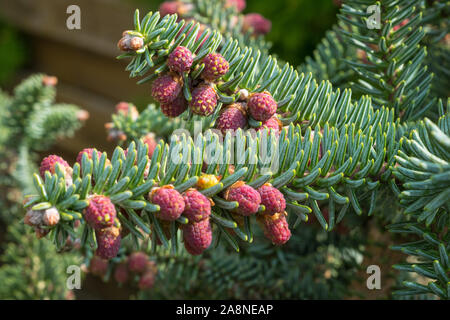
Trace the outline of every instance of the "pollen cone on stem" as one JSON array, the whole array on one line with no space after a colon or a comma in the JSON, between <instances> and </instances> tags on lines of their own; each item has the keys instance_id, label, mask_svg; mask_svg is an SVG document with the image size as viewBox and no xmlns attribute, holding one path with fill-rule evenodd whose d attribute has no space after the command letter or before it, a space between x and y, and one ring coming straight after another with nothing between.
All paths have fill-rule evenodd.
<instances>
[{"instance_id":1,"label":"pollen cone on stem","mask_svg":"<svg viewBox=\"0 0 450 320\"><path fill-rule=\"evenodd\" d=\"M244 129L247 125L248 122L246 114L245 105L241 103L236 103L229 105L222 109L220 114L217 120L215 125L217 129L221 131L224 136L228 130L232 130L233 132L239 128Z\"/></svg>"},{"instance_id":2,"label":"pollen cone on stem","mask_svg":"<svg viewBox=\"0 0 450 320\"><path fill-rule=\"evenodd\" d=\"M42 159L40 166L39 171L41 178L45 179L45 172L48 171L52 174L56 174L56 164L59 164L64 171L71 174L72 170L72 169L66 161L62 158L56 155L50 155Z\"/></svg>"},{"instance_id":3,"label":"pollen cone on stem","mask_svg":"<svg viewBox=\"0 0 450 320\"><path fill-rule=\"evenodd\" d=\"M108 260L117 256L120 246L121 240L120 229L114 226L99 230L96 230L96 236L98 248L97 247L96 254L100 257Z\"/></svg>"},{"instance_id":4,"label":"pollen cone on stem","mask_svg":"<svg viewBox=\"0 0 450 320\"><path fill-rule=\"evenodd\" d=\"M97 276L102 277L106 274L108 266L108 261L96 255L94 255L90 261L89 270L92 274Z\"/></svg>"},{"instance_id":5,"label":"pollen cone on stem","mask_svg":"<svg viewBox=\"0 0 450 320\"><path fill-rule=\"evenodd\" d=\"M233 211L244 216L249 216L255 214L259 209L261 202L261 197L257 190L247 185L242 181L238 181L231 186L225 191L224 198L228 201L235 201L239 204L238 208L234 209Z\"/></svg>"},{"instance_id":6,"label":"pollen cone on stem","mask_svg":"<svg viewBox=\"0 0 450 320\"><path fill-rule=\"evenodd\" d=\"M279 213L275 213L274 215L263 214L257 217L262 224L264 235L276 245L280 245L284 244L289 240L291 236L291 232L288 224L286 218L287 212L283 212Z\"/></svg>"},{"instance_id":7,"label":"pollen cone on stem","mask_svg":"<svg viewBox=\"0 0 450 320\"><path fill-rule=\"evenodd\" d=\"M183 113L188 108L188 104L184 97L182 93L180 93L179 96L172 101L167 103L161 103L160 107L163 114L169 118L173 118L177 117Z\"/></svg>"},{"instance_id":8,"label":"pollen cone on stem","mask_svg":"<svg viewBox=\"0 0 450 320\"><path fill-rule=\"evenodd\" d=\"M201 84L192 91L192 99L189 104L191 111L195 114L202 116L207 116L211 115L214 111L216 107L217 103L217 96L215 90L210 86L206 84Z\"/></svg>"},{"instance_id":9,"label":"pollen cone on stem","mask_svg":"<svg viewBox=\"0 0 450 320\"><path fill-rule=\"evenodd\" d=\"M156 141L155 134L151 132L149 133L147 133L143 138L142 136L142 140L148 147L148 158L149 156L150 160L153 155L155 149L156 149L158 142Z\"/></svg>"},{"instance_id":10,"label":"pollen cone on stem","mask_svg":"<svg viewBox=\"0 0 450 320\"><path fill-rule=\"evenodd\" d=\"M221 54L217 53L209 53L203 60L203 64L205 65L204 69L202 73L202 78L209 82L212 82L225 75L229 70L229 63Z\"/></svg>"},{"instance_id":11,"label":"pollen cone on stem","mask_svg":"<svg viewBox=\"0 0 450 320\"><path fill-rule=\"evenodd\" d=\"M49 155L42 160L40 165L39 172L42 179L45 180L45 172L47 171L51 174L56 174L56 165L59 165L64 174L65 184L67 188L73 183L72 174L73 176L73 170L67 162L62 158L58 156L54 155Z\"/></svg>"},{"instance_id":12,"label":"pollen cone on stem","mask_svg":"<svg viewBox=\"0 0 450 320\"><path fill-rule=\"evenodd\" d=\"M156 274L151 271L146 271L140 278L138 284L139 289L143 290L147 290L152 288L154 284L156 276Z\"/></svg>"},{"instance_id":13,"label":"pollen cone on stem","mask_svg":"<svg viewBox=\"0 0 450 320\"><path fill-rule=\"evenodd\" d=\"M281 122L275 114L274 116L273 116L269 119L263 122L262 126L256 129L257 132L266 129L268 130L269 134L273 131L276 136L279 136L281 132L282 128L282 124Z\"/></svg>"},{"instance_id":14,"label":"pollen cone on stem","mask_svg":"<svg viewBox=\"0 0 450 320\"><path fill-rule=\"evenodd\" d=\"M191 67L193 63L193 55L191 51L187 48L182 46L179 46L173 50L169 55L167 63L170 70L177 73L181 75L185 72L189 72Z\"/></svg>"},{"instance_id":15,"label":"pollen cone on stem","mask_svg":"<svg viewBox=\"0 0 450 320\"><path fill-rule=\"evenodd\" d=\"M243 31L245 32L249 32L251 31L254 36L263 35L269 33L271 29L272 25L271 21L265 18L260 14L256 13L249 13L244 16L243 27Z\"/></svg>"},{"instance_id":16,"label":"pollen cone on stem","mask_svg":"<svg viewBox=\"0 0 450 320\"><path fill-rule=\"evenodd\" d=\"M137 109L133 104L125 102L119 102L115 107L115 111L117 114L121 114L124 116L130 116L132 120L136 120L139 116L139 113Z\"/></svg>"},{"instance_id":17,"label":"pollen cone on stem","mask_svg":"<svg viewBox=\"0 0 450 320\"><path fill-rule=\"evenodd\" d=\"M134 252L129 256L128 261L128 266L129 270L133 272L140 273L144 272L146 266L148 261L148 255L143 252Z\"/></svg>"},{"instance_id":18,"label":"pollen cone on stem","mask_svg":"<svg viewBox=\"0 0 450 320\"><path fill-rule=\"evenodd\" d=\"M84 149L78 153L76 160L77 163L81 165L80 166L82 165L82 160L83 154L87 153L86 154L88 158L88 159L92 160L95 155L98 158L96 159L100 159L102 152L101 152L94 148L86 148ZM111 164L111 163L109 159L107 158L106 157L105 166L107 166Z\"/></svg>"},{"instance_id":19,"label":"pollen cone on stem","mask_svg":"<svg viewBox=\"0 0 450 320\"><path fill-rule=\"evenodd\" d=\"M128 281L129 277L129 273L127 263L126 261L121 263L115 268L114 275L114 279L115 279L117 283L122 284L126 283Z\"/></svg>"},{"instance_id":20,"label":"pollen cone on stem","mask_svg":"<svg viewBox=\"0 0 450 320\"><path fill-rule=\"evenodd\" d=\"M209 217L199 222L189 223L187 225L183 225L183 236L185 247L188 252L193 255L198 255L200 254L209 247L212 241L212 231L210 222Z\"/></svg>"},{"instance_id":21,"label":"pollen cone on stem","mask_svg":"<svg viewBox=\"0 0 450 320\"><path fill-rule=\"evenodd\" d=\"M114 205L111 201L109 197L102 195L94 195L88 198L89 203L88 206L84 209L83 214L86 221L92 228L97 230L113 226L116 215L116 209Z\"/></svg>"},{"instance_id":22,"label":"pollen cone on stem","mask_svg":"<svg viewBox=\"0 0 450 320\"><path fill-rule=\"evenodd\" d=\"M185 208L182 214L191 222L199 222L207 218L211 215L211 200L195 189L194 188L190 188L182 194L185 204Z\"/></svg>"},{"instance_id":23,"label":"pollen cone on stem","mask_svg":"<svg viewBox=\"0 0 450 320\"><path fill-rule=\"evenodd\" d=\"M151 190L149 194L149 198L152 203L159 205L160 209L156 214L156 218L167 221L173 221L179 218L184 210L185 206L184 200L180 193L176 190L171 185L167 185L162 187L157 187Z\"/></svg>"},{"instance_id":24,"label":"pollen cone on stem","mask_svg":"<svg viewBox=\"0 0 450 320\"><path fill-rule=\"evenodd\" d=\"M168 73L170 74L165 74L160 76L153 81L151 92L153 98L157 101L162 104L167 104L175 100L179 95L181 91L182 87L182 79L178 76Z\"/></svg>"},{"instance_id":25,"label":"pollen cone on stem","mask_svg":"<svg viewBox=\"0 0 450 320\"><path fill-rule=\"evenodd\" d=\"M286 202L283 194L279 190L268 183L267 183L257 189L257 190L261 197L261 204L265 206L264 214L272 215L278 212L283 212L286 208Z\"/></svg>"},{"instance_id":26,"label":"pollen cone on stem","mask_svg":"<svg viewBox=\"0 0 450 320\"><path fill-rule=\"evenodd\" d=\"M249 99L247 104L249 113L255 120L262 121L266 121L270 119L276 112L278 107L276 102L268 91L265 91L261 93L254 93L250 95Z\"/></svg>"}]
</instances>

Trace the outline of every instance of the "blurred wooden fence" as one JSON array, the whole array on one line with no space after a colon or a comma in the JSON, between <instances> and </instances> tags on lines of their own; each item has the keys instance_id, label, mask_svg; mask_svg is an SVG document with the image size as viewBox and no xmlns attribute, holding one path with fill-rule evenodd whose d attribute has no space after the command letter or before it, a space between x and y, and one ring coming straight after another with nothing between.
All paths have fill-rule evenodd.
<instances>
[{"instance_id":1,"label":"blurred wooden fence","mask_svg":"<svg viewBox=\"0 0 450 320\"><path fill-rule=\"evenodd\" d=\"M0 16L7 21L28 35L32 61L32 72L42 72L59 77L58 92L58 101L74 103L89 111L90 117L83 129L73 138L59 143L53 151L70 158L84 147L95 146L110 153L114 145L106 141L104 123L110 121L110 116L115 104L120 101L138 101L149 97L149 86L137 86L135 79L130 79L124 69L127 62L114 59L119 53L116 45L124 30L132 28L134 12L136 5L124 0L0 0ZM66 13L67 7L74 4L81 8L81 30L69 30L66 25L66 20L71 15ZM158 7L160 0L148 0L147 8L140 7L141 11L154 10Z\"/></svg>"}]
</instances>

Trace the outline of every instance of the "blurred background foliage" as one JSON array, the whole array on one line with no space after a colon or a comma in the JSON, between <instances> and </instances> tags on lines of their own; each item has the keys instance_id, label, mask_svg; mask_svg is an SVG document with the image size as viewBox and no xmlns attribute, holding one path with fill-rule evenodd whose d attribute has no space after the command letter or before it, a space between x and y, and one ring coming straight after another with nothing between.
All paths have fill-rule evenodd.
<instances>
[{"instance_id":1,"label":"blurred background foliage","mask_svg":"<svg viewBox=\"0 0 450 320\"><path fill-rule=\"evenodd\" d=\"M8 82L15 74L19 68L23 66L27 59L28 54L26 48L26 43L24 37L16 30L12 27L1 20L0 21L0 86L2 86Z\"/></svg>"},{"instance_id":2,"label":"blurred background foliage","mask_svg":"<svg viewBox=\"0 0 450 320\"><path fill-rule=\"evenodd\" d=\"M332 0L283 0L279 1L267 0L247 0L247 7L243 13L258 12L273 22L271 31L266 37L273 45L271 52L294 65L299 65L303 62L305 57L311 55L317 44L323 37L325 33L336 21L336 15L339 9Z\"/></svg>"}]
</instances>

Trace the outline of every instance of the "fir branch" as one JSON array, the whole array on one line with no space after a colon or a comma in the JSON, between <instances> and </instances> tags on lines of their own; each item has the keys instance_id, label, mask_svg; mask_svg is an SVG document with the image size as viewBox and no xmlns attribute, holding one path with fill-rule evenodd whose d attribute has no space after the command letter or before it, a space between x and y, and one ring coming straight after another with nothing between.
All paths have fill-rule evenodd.
<instances>
[{"instance_id":1,"label":"fir branch","mask_svg":"<svg viewBox=\"0 0 450 320\"><path fill-rule=\"evenodd\" d=\"M404 289L397 292L398 295L416 295L423 294L434 295L442 299L449 299L448 291L449 279L449 239L448 226L450 219L450 208L448 199L450 194L450 130L448 103L445 115L442 103L440 106L441 116L437 125L426 119L418 124L416 129L411 131L409 138L405 140L402 150L397 157L397 166L393 168L395 177L402 183L399 196L400 203L404 208L405 221L388 226L391 232L413 235L421 240L394 246L393 250L399 250L412 257L416 261L394 266L396 269L412 273L427 278L427 285L407 281L403 283Z\"/></svg>"},{"instance_id":2,"label":"fir branch","mask_svg":"<svg viewBox=\"0 0 450 320\"><path fill-rule=\"evenodd\" d=\"M66 282L67 278L66 267L71 264L77 264L77 254L58 255L52 242L46 239L38 239L34 233L30 233L31 229L23 225L21 208L23 200L22 192L28 193L34 189L33 180L33 175L37 168L35 164L37 144L47 148L58 138L64 137L70 134L80 126L87 113L74 106L70 105L54 105L56 78L38 74L32 76L25 80L15 89L13 98L1 93L0 102L0 109L2 116L0 123L0 153L1 171L0 185L2 192L0 200L2 210L0 218L4 224L9 226L2 245L4 251L1 257L0 278L1 283L0 294L0 299L73 299L73 293L67 289Z\"/></svg>"},{"instance_id":3,"label":"fir branch","mask_svg":"<svg viewBox=\"0 0 450 320\"><path fill-rule=\"evenodd\" d=\"M25 129L25 133L27 138L27 145L38 150L43 150L54 144L58 140L72 137L77 130L81 128L85 116L85 112L80 110L77 106L66 104L55 104L48 107L44 107L34 112L29 116L28 125Z\"/></svg>"},{"instance_id":4,"label":"fir branch","mask_svg":"<svg viewBox=\"0 0 450 320\"><path fill-rule=\"evenodd\" d=\"M91 193L108 195L117 208L143 210L152 218L148 221L119 215L123 227L129 230L133 237L141 237L139 230L161 230L155 214L159 209L146 194L154 186L173 185L179 192L195 185L197 180L205 173L221 177L222 181L200 192L209 197L216 198L212 223L217 226L218 236L222 235L232 247L239 251L237 237L247 242L253 238L251 232L242 235L236 228L238 224L229 213L234 207L222 199L223 193L238 180L256 188L267 182L285 192L288 202L287 212L297 217L296 225L313 212L325 230L330 230L342 219L350 208L359 215L363 212L359 199L362 195L375 194L380 185L389 181L395 154L400 147L396 137L392 111L386 109L374 110L368 97L363 97L357 102L351 102L351 92L347 90L341 95L339 90L333 91L331 84L324 81L317 85L310 75L299 75L287 63L281 68L271 56L260 61L260 51L245 47L242 52L234 39L225 39L216 31L204 30L205 42L196 41L199 25L192 22L185 26L183 21L176 23L177 15L169 15L160 20L159 13L150 13L141 21L136 10L134 31L127 31L121 41L127 41L130 36L144 39L142 48L124 55L133 59L127 68L133 76L150 73L150 79L165 70L167 56L177 45L184 45L201 57L217 50L230 62L230 71L222 78L225 82L242 75L232 85L238 93L233 99L230 85L218 96L224 104L231 103L244 89L248 93L268 90L279 103L284 114L281 120L290 125L282 130L279 139L271 131L263 130L252 136L250 132L238 131L234 136L229 133L224 138L209 131L193 138L183 135L171 135L171 143L160 142L148 164L148 175L145 179L142 174L147 166L147 151L141 142L131 144L125 155L121 148L116 148L110 165L106 165L106 155L92 160L86 159L74 166L73 186L64 186L64 173L60 171L42 180L35 175L36 194L29 206L38 208L49 203L61 212L77 212L73 219L80 219ZM53 235L59 238L59 233L66 235L65 223L70 230L73 221L68 218L52 229ZM322 201L329 204L330 212L327 222L319 207ZM230 155L235 155L241 162L230 162ZM188 115L188 123L193 124L192 115ZM265 154L261 147L268 148L270 154ZM162 243L167 239L159 232ZM75 195L77 200L66 202ZM211 155L217 159L210 164ZM373 211L373 200L368 213ZM301 126L292 123L303 121ZM90 243L95 247L95 238ZM228 229L234 229L233 236Z\"/></svg>"},{"instance_id":5,"label":"fir branch","mask_svg":"<svg viewBox=\"0 0 450 320\"><path fill-rule=\"evenodd\" d=\"M6 139L5 142L10 147L15 148L19 145L27 142L30 147L43 148L47 148L57 140L72 135L90 115L86 112L73 105L63 104L54 104L56 93L57 78L41 74L35 74L26 79L14 89L14 96L7 100L4 106L7 117L3 117L1 126L8 129L11 136L15 139Z\"/></svg>"},{"instance_id":6,"label":"fir branch","mask_svg":"<svg viewBox=\"0 0 450 320\"><path fill-rule=\"evenodd\" d=\"M334 26L331 30L329 30L313 52L312 56L306 58L304 64L299 67L299 72L310 73L318 80L328 80L337 88L345 89L355 77L355 71L349 68L345 61L352 59L357 56L358 50L355 50L353 47L345 45L341 35L338 32L338 27Z\"/></svg>"},{"instance_id":7,"label":"fir branch","mask_svg":"<svg viewBox=\"0 0 450 320\"><path fill-rule=\"evenodd\" d=\"M197 180L204 172L222 177L221 183L202 191L207 197L220 196L234 181L241 180L256 187L268 181L278 188L286 187L289 214L302 220L313 211L325 230L332 228L337 221L326 221L319 209L318 201L334 202L333 210L342 206L338 221L342 218L350 207L358 214L363 213L357 197L365 191L374 192L382 179L390 176L383 169L384 158L393 160L398 146L393 138L394 132L390 126L385 127L387 134L380 134L373 138L347 126L338 131L327 126L320 133L320 128L316 126L314 135L310 128L300 137L300 127L291 126L283 130L279 141L273 133L267 137L267 131L261 131L254 137L239 130L235 139L228 133L223 144L219 142L219 136L208 131L203 135L192 138L185 135L172 135L170 144L160 141L147 165L147 147L140 141L130 144L125 156L121 148L117 147L112 157L111 165L105 165L105 160L83 160L81 167L76 163L74 167L73 186L60 183L57 189L53 187L57 181L65 181L62 170L51 176L46 176L45 181L35 175L35 183L38 193L32 196L33 202L25 206L39 208L41 203L49 203L61 212L79 212L73 219L81 219L83 210L88 204L88 191L108 195L118 208L144 209L148 215L155 215L154 205L146 195L153 186L172 185L181 191L194 186ZM227 229L236 229L229 223L235 219L221 209L213 207L217 217L212 222L231 239L236 239ZM152 229L157 220L150 222L121 217L122 225L135 235L139 234L139 228ZM67 231L59 225L64 224L71 228L72 218L60 222L53 230L56 236ZM147 167L149 171L147 178L137 174ZM296 196L298 192L307 193L310 197ZM69 202L65 200L75 196L76 200ZM333 211L329 217L338 216ZM251 232L246 240L252 239ZM230 161L229 155L236 155ZM252 159L258 159L254 164Z\"/></svg>"},{"instance_id":8,"label":"fir branch","mask_svg":"<svg viewBox=\"0 0 450 320\"><path fill-rule=\"evenodd\" d=\"M155 104L149 104L145 110L138 115L136 108L135 118L123 112L115 112L112 116L112 122L106 123L105 127L108 133L108 139L116 141L121 145L123 144L127 145L133 141L140 139L150 132L154 133L158 136L164 138L168 138L172 132L178 128L185 128L188 124L180 118L167 118ZM131 108L135 107L131 104L129 104Z\"/></svg>"},{"instance_id":9,"label":"fir branch","mask_svg":"<svg viewBox=\"0 0 450 320\"><path fill-rule=\"evenodd\" d=\"M427 49L422 43L425 33L423 25L423 16L425 9L422 0L407 1L390 0L381 2L348 0L344 2L339 15L341 22L340 32L347 44L364 51L366 60L358 62L347 60L348 66L358 74L358 81L352 84L354 89L362 94L371 94L377 107L385 106L395 108L395 115L404 120L412 120L419 119L431 108L436 105L436 100L428 97L433 76L427 69L425 62L427 54ZM367 24L370 14L365 11L371 5L380 6L381 16L381 29L368 29Z\"/></svg>"},{"instance_id":10,"label":"fir branch","mask_svg":"<svg viewBox=\"0 0 450 320\"><path fill-rule=\"evenodd\" d=\"M342 94L339 90L333 91L331 83L324 81L317 83L310 75L298 74L290 64L279 66L275 58L270 56L266 58L262 57L260 51L247 47L241 50L236 40L229 38L222 45L222 36L216 31L205 30L200 37L206 36L205 42L195 41L199 26L191 22L186 27L184 21L176 22L176 15L168 15L159 21L159 13L149 14L142 21L140 31L134 30L132 34L145 39L143 47L139 51L126 53L118 58L132 57L127 69L131 72L131 77L144 76L148 74L140 83L151 81L167 69L166 60L171 51L181 44L187 47L201 57L207 53L216 51L222 54L230 64L230 71L221 79L225 82L235 79L240 79L233 84L234 90L228 89L219 93L219 103L228 104L239 99L239 95L244 89L247 93L268 91L278 103L284 102L284 105L279 107L278 113L282 114L281 121L285 124L296 122L306 122L309 126L314 127L318 124L324 125L326 122L339 128L343 125L353 123L359 128L365 127L347 114L367 114L367 120L374 122L376 115L369 98L364 97L358 102L351 103L351 91L345 90ZM205 119L209 127L213 126L220 111L219 105L213 114ZM148 39L154 29L159 31L162 27L166 30L153 39ZM381 107L380 112L383 117L388 117L389 110ZM188 119L192 119L189 111Z\"/></svg>"}]
</instances>

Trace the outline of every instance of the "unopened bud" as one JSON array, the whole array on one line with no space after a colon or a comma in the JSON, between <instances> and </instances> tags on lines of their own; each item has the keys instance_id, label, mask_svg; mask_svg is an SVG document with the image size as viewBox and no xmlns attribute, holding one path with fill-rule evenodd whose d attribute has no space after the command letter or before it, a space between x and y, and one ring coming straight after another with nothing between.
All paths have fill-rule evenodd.
<instances>
[{"instance_id":1,"label":"unopened bud","mask_svg":"<svg viewBox=\"0 0 450 320\"><path fill-rule=\"evenodd\" d=\"M43 76L42 80L42 84L45 86L53 86L53 87L57 85L58 81L57 77L53 76Z\"/></svg>"},{"instance_id":2,"label":"unopened bud","mask_svg":"<svg viewBox=\"0 0 450 320\"><path fill-rule=\"evenodd\" d=\"M90 116L88 111L84 110L79 110L76 114L77 119L80 121L87 121L85 120L89 119L89 115Z\"/></svg>"},{"instance_id":3,"label":"unopened bud","mask_svg":"<svg viewBox=\"0 0 450 320\"><path fill-rule=\"evenodd\" d=\"M58 223L60 219L60 215L58 211L55 207L53 207L44 211L43 216L43 223L48 226L54 226Z\"/></svg>"},{"instance_id":4,"label":"unopened bud","mask_svg":"<svg viewBox=\"0 0 450 320\"><path fill-rule=\"evenodd\" d=\"M136 51L140 49L144 46L144 41L142 37L136 36L131 35L128 31L123 32L123 36L119 41L117 45L120 50L125 52Z\"/></svg>"},{"instance_id":5,"label":"unopened bud","mask_svg":"<svg viewBox=\"0 0 450 320\"><path fill-rule=\"evenodd\" d=\"M41 225L42 221L42 213L41 211L29 210L26 214L24 218L24 223L30 226L36 226Z\"/></svg>"},{"instance_id":6,"label":"unopened bud","mask_svg":"<svg viewBox=\"0 0 450 320\"><path fill-rule=\"evenodd\" d=\"M138 37L134 37L130 39L130 49L134 51L136 51L142 48L144 44L144 40L142 38Z\"/></svg>"}]
</instances>

